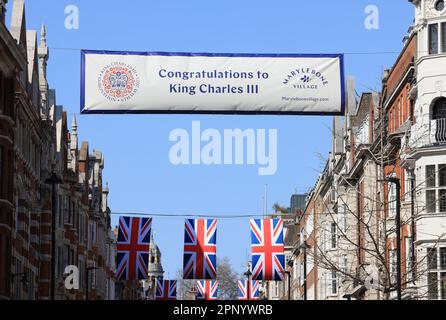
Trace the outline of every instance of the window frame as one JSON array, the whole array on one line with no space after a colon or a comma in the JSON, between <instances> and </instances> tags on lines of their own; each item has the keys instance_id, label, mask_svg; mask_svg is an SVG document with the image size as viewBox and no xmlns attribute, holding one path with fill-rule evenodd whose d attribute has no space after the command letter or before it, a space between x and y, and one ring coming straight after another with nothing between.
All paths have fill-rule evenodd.
<instances>
[{"instance_id":1,"label":"window frame","mask_svg":"<svg viewBox=\"0 0 446 320\"><path fill-rule=\"evenodd\" d=\"M442 186L440 182L442 173L446 174L446 164L440 163L437 164L425 165L425 210L427 214L436 213L446 213L446 176L444 178L443 184ZM428 171L434 167L434 172L432 173L434 177L430 177L431 173ZM444 166L444 169L441 168Z\"/></svg>"},{"instance_id":2,"label":"window frame","mask_svg":"<svg viewBox=\"0 0 446 320\"><path fill-rule=\"evenodd\" d=\"M435 55L440 53L439 32L439 23L430 23L432 24L428 24L427 30L428 34L428 54L431 55ZM435 28L437 34L433 35L432 33ZM436 47L433 46L436 45Z\"/></svg>"},{"instance_id":3,"label":"window frame","mask_svg":"<svg viewBox=\"0 0 446 320\"><path fill-rule=\"evenodd\" d=\"M427 289L428 299L433 300L446 300L446 247L430 247L426 248L427 260ZM435 257L435 265L430 266L431 259ZM435 251L435 256L431 258L431 254ZM435 284L436 288L432 288L430 287ZM434 282L431 280L435 278Z\"/></svg>"},{"instance_id":4,"label":"window frame","mask_svg":"<svg viewBox=\"0 0 446 320\"><path fill-rule=\"evenodd\" d=\"M337 233L337 226L336 222L331 222L330 227L330 249L332 250L337 249L338 244Z\"/></svg>"}]
</instances>

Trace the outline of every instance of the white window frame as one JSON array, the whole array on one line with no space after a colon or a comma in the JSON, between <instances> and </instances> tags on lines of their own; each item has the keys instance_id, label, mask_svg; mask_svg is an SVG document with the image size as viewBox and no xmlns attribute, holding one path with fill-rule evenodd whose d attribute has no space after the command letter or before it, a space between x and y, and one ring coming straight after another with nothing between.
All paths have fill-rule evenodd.
<instances>
[{"instance_id":1,"label":"white window frame","mask_svg":"<svg viewBox=\"0 0 446 320\"><path fill-rule=\"evenodd\" d=\"M428 55L433 55L442 54L446 53L446 43L442 42L446 39L443 35L443 25L446 25L446 20L442 20L442 21L433 22L428 24L427 27L427 43ZM430 53L430 42L431 38L430 33L430 29L432 25L437 25L437 52L435 53Z\"/></svg>"},{"instance_id":2,"label":"white window frame","mask_svg":"<svg viewBox=\"0 0 446 320\"><path fill-rule=\"evenodd\" d=\"M345 233L347 232L347 204L343 203L341 204L340 204L338 212L338 220L339 226L342 232Z\"/></svg>"},{"instance_id":3,"label":"white window frame","mask_svg":"<svg viewBox=\"0 0 446 320\"><path fill-rule=\"evenodd\" d=\"M396 283L397 273L397 258L396 249L390 249L389 252L389 270L391 281L392 283Z\"/></svg>"},{"instance_id":4,"label":"white window frame","mask_svg":"<svg viewBox=\"0 0 446 320\"><path fill-rule=\"evenodd\" d=\"M396 214L396 187L395 183L388 182L387 187L388 185L388 193L387 197L388 203L387 201L388 207L388 218L395 218ZM395 174L392 174L387 177L389 178L395 177Z\"/></svg>"},{"instance_id":5,"label":"white window frame","mask_svg":"<svg viewBox=\"0 0 446 320\"><path fill-rule=\"evenodd\" d=\"M331 222L330 227L330 249L332 250L337 249L338 243L337 225L336 222Z\"/></svg>"},{"instance_id":6,"label":"white window frame","mask_svg":"<svg viewBox=\"0 0 446 320\"><path fill-rule=\"evenodd\" d=\"M443 209L442 211L441 196L441 192L444 191L446 197L446 184L440 187L440 166L445 166L446 171L446 163L439 163L437 164L429 164L424 166L425 180L426 181L425 186L425 203L426 213L446 213L446 198L444 201ZM427 172L427 167L434 167L434 186L427 186L427 179L428 181ZM433 190L435 197L433 207L434 211L428 210L430 207L428 199L428 191L432 192Z\"/></svg>"},{"instance_id":7,"label":"white window frame","mask_svg":"<svg viewBox=\"0 0 446 320\"><path fill-rule=\"evenodd\" d=\"M340 265L340 269L342 272L340 274L341 281L343 281L346 277L347 271L348 259L346 254L344 254L340 256L340 260L339 265Z\"/></svg>"},{"instance_id":8,"label":"white window frame","mask_svg":"<svg viewBox=\"0 0 446 320\"><path fill-rule=\"evenodd\" d=\"M327 296L331 296L331 297L339 295L338 294L338 278L337 271L335 270L328 270L327 275L328 273L327 286Z\"/></svg>"},{"instance_id":9,"label":"white window frame","mask_svg":"<svg viewBox=\"0 0 446 320\"><path fill-rule=\"evenodd\" d=\"M438 300L446 300L446 289L442 293L442 280L446 282L446 262L442 265L441 257L441 253L443 252L445 261L446 259L446 247L433 247L426 249L426 253L432 249L436 250L436 268L431 269L428 263L428 259L426 259L428 266L427 279L428 295L428 299L435 299L430 297L429 282L429 275L436 274L437 278L437 293L436 295ZM442 279L444 276L444 280Z\"/></svg>"}]
</instances>

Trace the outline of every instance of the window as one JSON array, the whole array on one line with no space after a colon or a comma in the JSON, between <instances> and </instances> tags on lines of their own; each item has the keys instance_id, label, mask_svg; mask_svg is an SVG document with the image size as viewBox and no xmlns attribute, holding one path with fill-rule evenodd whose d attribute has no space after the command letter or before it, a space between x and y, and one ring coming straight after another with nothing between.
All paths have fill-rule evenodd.
<instances>
[{"instance_id":1,"label":"window","mask_svg":"<svg viewBox=\"0 0 446 320\"><path fill-rule=\"evenodd\" d=\"M348 263L347 259L347 255L345 254L340 257L340 265L341 275L341 279L345 279L347 274L347 263Z\"/></svg>"},{"instance_id":2,"label":"window","mask_svg":"<svg viewBox=\"0 0 446 320\"><path fill-rule=\"evenodd\" d=\"M328 290L327 290L329 295L337 295L338 286L337 279L337 273L335 270L331 270L329 273L328 286Z\"/></svg>"},{"instance_id":3,"label":"window","mask_svg":"<svg viewBox=\"0 0 446 320\"><path fill-rule=\"evenodd\" d=\"M428 299L446 299L446 246L441 248L428 248L427 251L428 277L427 275L428 293Z\"/></svg>"},{"instance_id":4,"label":"window","mask_svg":"<svg viewBox=\"0 0 446 320\"><path fill-rule=\"evenodd\" d=\"M93 269L90 272L91 289L95 289L97 284L97 277L96 262L93 262L93 266L92 264Z\"/></svg>"},{"instance_id":5,"label":"window","mask_svg":"<svg viewBox=\"0 0 446 320\"><path fill-rule=\"evenodd\" d=\"M390 183L389 181L388 186L388 217L391 218L395 217L396 213L396 184L394 183Z\"/></svg>"},{"instance_id":6,"label":"window","mask_svg":"<svg viewBox=\"0 0 446 320\"><path fill-rule=\"evenodd\" d=\"M66 196L64 196L63 199L63 209L64 223L66 223L68 222L69 208L69 198Z\"/></svg>"},{"instance_id":7,"label":"window","mask_svg":"<svg viewBox=\"0 0 446 320\"><path fill-rule=\"evenodd\" d=\"M426 209L427 213L431 213L435 212L436 208L435 207L435 190L427 190L426 193Z\"/></svg>"},{"instance_id":8,"label":"window","mask_svg":"<svg viewBox=\"0 0 446 320\"><path fill-rule=\"evenodd\" d=\"M413 276L413 272L412 267L413 269L412 261L412 238L410 237L406 237L405 240L405 258L406 274L406 278L408 282L411 282L413 279L412 274Z\"/></svg>"},{"instance_id":9,"label":"window","mask_svg":"<svg viewBox=\"0 0 446 320\"><path fill-rule=\"evenodd\" d=\"M299 271L298 273L299 269L300 265L299 266L297 262L296 264L296 260L293 265L293 281L295 281L299 279Z\"/></svg>"},{"instance_id":10,"label":"window","mask_svg":"<svg viewBox=\"0 0 446 320\"><path fill-rule=\"evenodd\" d=\"M441 24L441 44L442 52L445 53L446 53L446 22L442 23Z\"/></svg>"},{"instance_id":11,"label":"window","mask_svg":"<svg viewBox=\"0 0 446 320\"><path fill-rule=\"evenodd\" d=\"M435 187L435 176L436 178L435 171L435 165L430 165L426 166L426 187Z\"/></svg>"},{"instance_id":12,"label":"window","mask_svg":"<svg viewBox=\"0 0 446 320\"><path fill-rule=\"evenodd\" d=\"M406 170L404 176L404 180L405 188L404 186L405 193L404 197L406 201L410 201L412 196L412 183L411 174L410 172Z\"/></svg>"},{"instance_id":13,"label":"window","mask_svg":"<svg viewBox=\"0 0 446 320\"><path fill-rule=\"evenodd\" d=\"M429 36L429 54L438 54L438 24L430 24L428 28Z\"/></svg>"},{"instance_id":14,"label":"window","mask_svg":"<svg viewBox=\"0 0 446 320\"><path fill-rule=\"evenodd\" d=\"M426 213L442 212L446 212L446 164L439 164L437 168L435 165L430 165L426 166Z\"/></svg>"},{"instance_id":15,"label":"window","mask_svg":"<svg viewBox=\"0 0 446 320\"><path fill-rule=\"evenodd\" d=\"M441 12L442 11L444 10L445 6L445 1L443 0L438 0L435 4L435 8L436 10Z\"/></svg>"},{"instance_id":16,"label":"window","mask_svg":"<svg viewBox=\"0 0 446 320\"><path fill-rule=\"evenodd\" d=\"M436 99L432 107L432 119L434 120L445 119L446 117L446 99L445 97L441 97L437 99Z\"/></svg>"},{"instance_id":17,"label":"window","mask_svg":"<svg viewBox=\"0 0 446 320\"><path fill-rule=\"evenodd\" d=\"M432 300L437 299L438 299L438 274L436 273L429 273L428 276L428 299Z\"/></svg>"},{"instance_id":18,"label":"window","mask_svg":"<svg viewBox=\"0 0 446 320\"><path fill-rule=\"evenodd\" d=\"M335 222L331 223L331 249L336 249L337 245L337 227Z\"/></svg>"},{"instance_id":19,"label":"window","mask_svg":"<svg viewBox=\"0 0 446 320\"><path fill-rule=\"evenodd\" d=\"M395 249L391 249L390 251L389 249L389 258L390 258L389 262L390 262L389 268L391 281L392 283L396 283L397 277L396 271L397 263L397 258L396 251Z\"/></svg>"},{"instance_id":20,"label":"window","mask_svg":"<svg viewBox=\"0 0 446 320\"><path fill-rule=\"evenodd\" d=\"M306 231L306 236L310 236L313 231L314 223L314 212L313 209L310 213L306 222L306 227L305 225Z\"/></svg>"},{"instance_id":21,"label":"window","mask_svg":"<svg viewBox=\"0 0 446 320\"><path fill-rule=\"evenodd\" d=\"M85 261L84 263L83 259L79 258L78 262L79 276L79 289L82 290L84 286L85 282Z\"/></svg>"},{"instance_id":22,"label":"window","mask_svg":"<svg viewBox=\"0 0 446 320\"><path fill-rule=\"evenodd\" d=\"M56 270L56 277L58 277L62 276L63 270L63 262L62 249L61 247L57 247L56 250L56 263L57 261Z\"/></svg>"},{"instance_id":23,"label":"window","mask_svg":"<svg viewBox=\"0 0 446 320\"><path fill-rule=\"evenodd\" d=\"M304 273L304 265L302 261L300 264L299 262L299 284L302 286L304 283L305 278Z\"/></svg>"},{"instance_id":24,"label":"window","mask_svg":"<svg viewBox=\"0 0 446 320\"><path fill-rule=\"evenodd\" d=\"M342 204L339 209L339 213L338 211L339 217L339 226L341 230L341 231L345 233L347 230L347 206L346 204Z\"/></svg>"},{"instance_id":25,"label":"window","mask_svg":"<svg viewBox=\"0 0 446 320\"><path fill-rule=\"evenodd\" d=\"M307 271L306 269L307 277L309 273L313 270L314 266L314 259L312 255L307 254Z\"/></svg>"},{"instance_id":26,"label":"window","mask_svg":"<svg viewBox=\"0 0 446 320\"><path fill-rule=\"evenodd\" d=\"M437 268L437 249L435 248L429 248L428 251L427 257L428 265L428 269L431 270L436 270Z\"/></svg>"},{"instance_id":27,"label":"window","mask_svg":"<svg viewBox=\"0 0 446 320\"><path fill-rule=\"evenodd\" d=\"M90 222L90 243L95 244L96 244L96 238L97 240L96 233L96 222Z\"/></svg>"}]
</instances>

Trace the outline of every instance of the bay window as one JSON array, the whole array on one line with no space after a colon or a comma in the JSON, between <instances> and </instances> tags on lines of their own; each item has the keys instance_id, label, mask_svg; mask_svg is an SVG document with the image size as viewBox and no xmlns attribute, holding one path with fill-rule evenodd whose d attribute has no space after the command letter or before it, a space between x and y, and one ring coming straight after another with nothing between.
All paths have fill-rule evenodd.
<instances>
[{"instance_id":1,"label":"bay window","mask_svg":"<svg viewBox=\"0 0 446 320\"><path fill-rule=\"evenodd\" d=\"M428 27L429 48L429 54L438 54L438 24L430 24Z\"/></svg>"},{"instance_id":2,"label":"bay window","mask_svg":"<svg viewBox=\"0 0 446 320\"><path fill-rule=\"evenodd\" d=\"M428 273L427 277L428 293L428 299L436 300L437 299L446 299L446 247L439 248L427 248L427 261Z\"/></svg>"},{"instance_id":3,"label":"bay window","mask_svg":"<svg viewBox=\"0 0 446 320\"><path fill-rule=\"evenodd\" d=\"M430 55L435 54L442 53L446 53L446 22L440 22L442 23L437 23L429 24L428 29L428 47L429 53Z\"/></svg>"},{"instance_id":4,"label":"bay window","mask_svg":"<svg viewBox=\"0 0 446 320\"><path fill-rule=\"evenodd\" d=\"M425 180L426 182L426 212L429 213L442 212L446 212L446 164L439 164L438 166L434 165L427 165L425 170L426 176Z\"/></svg>"}]
</instances>

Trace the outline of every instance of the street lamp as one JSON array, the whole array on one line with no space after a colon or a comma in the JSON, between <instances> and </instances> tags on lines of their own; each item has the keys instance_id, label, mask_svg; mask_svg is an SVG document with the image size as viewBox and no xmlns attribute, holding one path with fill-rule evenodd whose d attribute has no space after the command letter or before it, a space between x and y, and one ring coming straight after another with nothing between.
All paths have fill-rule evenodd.
<instances>
[{"instance_id":1,"label":"street lamp","mask_svg":"<svg viewBox=\"0 0 446 320\"><path fill-rule=\"evenodd\" d=\"M244 274L247 278L247 300L250 300L251 290L251 282L250 280L252 275L250 262L248 262L247 269L247 270Z\"/></svg>"},{"instance_id":2,"label":"street lamp","mask_svg":"<svg viewBox=\"0 0 446 320\"><path fill-rule=\"evenodd\" d=\"M51 174L45 181L46 184L51 184L52 188L52 204L51 227L51 263L50 296L51 300L55 300L55 277L56 261L55 257L56 253L56 230L55 232L56 224L56 185L63 183L62 179L57 175L55 168L55 164L52 164L52 170Z\"/></svg>"},{"instance_id":3,"label":"street lamp","mask_svg":"<svg viewBox=\"0 0 446 320\"><path fill-rule=\"evenodd\" d=\"M399 179L395 177L389 177L384 180L390 183L394 183L396 187L396 210L395 217L396 239L396 252L397 264L396 268L397 278L397 300L401 300L402 293L401 292L401 232L400 209L400 190L401 188Z\"/></svg>"},{"instance_id":4,"label":"street lamp","mask_svg":"<svg viewBox=\"0 0 446 320\"><path fill-rule=\"evenodd\" d=\"M298 249L303 251L304 265L304 271L303 269L304 277L304 300L307 300L307 249L309 249L311 248L307 243L305 239L300 245L298 248Z\"/></svg>"},{"instance_id":5,"label":"street lamp","mask_svg":"<svg viewBox=\"0 0 446 320\"><path fill-rule=\"evenodd\" d=\"M89 300L89 275L90 271L99 269L96 267L88 267L86 270L86 300Z\"/></svg>"},{"instance_id":6,"label":"street lamp","mask_svg":"<svg viewBox=\"0 0 446 320\"><path fill-rule=\"evenodd\" d=\"M291 272L285 270L284 273L287 274L288 278L288 300L291 300ZM292 268L293 266L293 261L290 259L287 264L288 264L288 266Z\"/></svg>"},{"instance_id":7,"label":"street lamp","mask_svg":"<svg viewBox=\"0 0 446 320\"><path fill-rule=\"evenodd\" d=\"M28 282L28 277L27 273L16 273L12 274L12 281L14 282L15 277L20 276L20 283L24 285L26 285ZM15 296L18 297L17 292L16 292ZM22 291L21 289L20 287L20 291Z\"/></svg>"}]
</instances>

